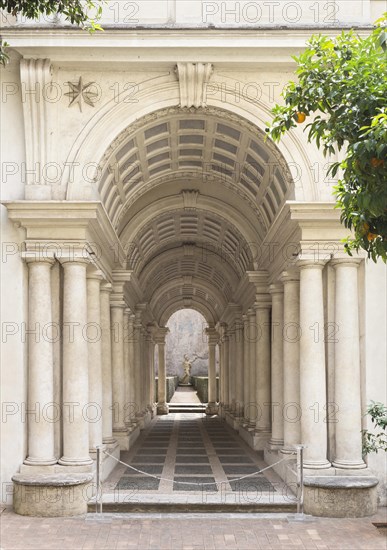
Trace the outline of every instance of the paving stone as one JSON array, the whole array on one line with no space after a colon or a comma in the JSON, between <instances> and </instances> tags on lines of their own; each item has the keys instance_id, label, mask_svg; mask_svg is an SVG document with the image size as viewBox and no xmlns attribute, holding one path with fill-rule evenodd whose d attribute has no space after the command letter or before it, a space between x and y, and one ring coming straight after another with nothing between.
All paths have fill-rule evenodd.
<instances>
[{"instance_id":1,"label":"paving stone","mask_svg":"<svg viewBox=\"0 0 387 550\"><path fill-rule=\"evenodd\" d=\"M215 483L215 479L210 477L191 477L175 476L173 481L186 482L190 482L186 484L173 484L173 491L194 491L198 492L209 491L213 492L217 491L217 487ZM212 485L203 485L210 483ZM196 485L191 485L192 482Z\"/></svg>"},{"instance_id":2,"label":"paving stone","mask_svg":"<svg viewBox=\"0 0 387 550\"><path fill-rule=\"evenodd\" d=\"M124 476L119 481L116 486L116 489L123 490L139 491L150 490L157 490L159 487L160 481L154 478L148 477L132 476L134 477Z\"/></svg>"},{"instance_id":3,"label":"paving stone","mask_svg":"<svg viewBox=\"0 0 387 550\"><path fill-rule=\"evenodd\" d=\"M149 465L145 464L138 468L139 469L146 473L153 474L160 474L161 476L163 469L163 465ZM133 469L129 468L128 467L124 474L125 475L136 475L136 473Z\"/></svg>"},{"instance_id":4,"label":"paving stone","mask_svg":"<svg viewBox=\"0 0 387 550\"><path fill-rule=\"evenodd\" d=\"M218 454L219 461L223 464L254 464L254 462L252 459L245 455L239 455L225 456Z\"/></svg>"},{"instance_id":5,"label":"paving stone","mask_svg":"<svg viewBox=\"0 0 387 550\"><path fill-rule=\"evenodd\" d=\"M240 475L251 474L256 472L260 469L259 467L254 465L250 466L228 465L223 465L224 472L228 475Z\"/></svg>"},{"instance_id":6,"label":"paving stone","mask_svg":"<svg viewBox=\"0 0 387 550\"><path fill-rule=\"evenodd\" d=\"M231 487L233 491L249 491L258 493L271 491L275 490L273 486L266 478L262 477L255 477L247 478L240 480L233 481L233 478L228 477L229 482Z\"/></svg>"},{"instance_id":7,"label":"paving stone","mask_svg":"<svg viewBox=\"0 0 387 550\"><path fill-rule=\"evenodd\" d=\"M180 466L176 465L175 468L175 474L207 474L212 475L213 473L212 469L209 465L207 466L194 465L186 466Z\"/></svg>"},{"instance_id":8,"label":"paving stone","mask_svg":"<svg viewBox=\"0 0 387 550\"><path fill-rule=\"evenodd\" d=\"M137 455L132 459L131 463L135 465L136 464L140 464L144 463L150 464L154 463L156 464L165 462L166 456L164 455Z\"/></svg>"},{"instance_id":9,"label":"paving stone","mask_svg":"<svg viewBox=\"0 0 387 550\"><path fill-rule=\"evenodd\" d=\"M200 463L209 463L209 458L206 456L196 456L196 455L193 457L185 455L177 455L176 458L176 463L191 463L195 464Z\"/></svg>"},{"instance_id":10,"label":"paving stone","mask_svg":"<svg viewBox=\"0 0 387 550\"><path fill-rule=\"evenodd\" d=\"M189 449L182 448L178 448L178 454L187 455L187 454L191 455L200 454L206 455L206 452L204 448L187 448Z\"/></svg>"}]
</instances>

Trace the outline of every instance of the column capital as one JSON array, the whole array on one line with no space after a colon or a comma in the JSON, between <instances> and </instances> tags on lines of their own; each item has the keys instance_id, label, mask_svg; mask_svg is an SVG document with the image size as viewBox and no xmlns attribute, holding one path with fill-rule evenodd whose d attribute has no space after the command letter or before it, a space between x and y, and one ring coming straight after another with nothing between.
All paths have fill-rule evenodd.
<instances>
[{"instance_id":1,"label":"column capital","mask_svg":"<svg viewBox=\"0 0 387 550\"><path fill-rule=\"evenodd\" d=\"M254 304L254 309L255 311L260 310L271 309L272 305L272 302L270 294L262 295L265 298L258 301L257 300Z\"/></svg>"},{"instance_id":2,"label":"column capital","mask_svg":"<svg viewBox=\"0 0 387 550\"><path fill-rule=\"evenodd\" d=\"M310 259L301 259L296 262L297 263L297 267L301 270L308 269L316 269L323 270L326 264L327 264L327 260L317 260L311 257Z\"/></svg>"},{"instance_id":3,"label":"column capital","mask_svg":"<svg viewBox=\"0 0 387 550\"><path fill-rule=\"evenodd\" d=\"M289 282L295 282L299 283L300 279L300 275L299 270L291 269L290 270L286 270L282 272L279 279L284 285Z\"/></svg>"},{"instance_id":4,"label":"column capital","mask_svg":"<svg viewBox=\"0 0 387 550\"><path fill-rule=\"evenodd\" d=\"M100 287L101 292L105 292L106 293L111 294L113 289L112 290L112 285L106 281L103 281L101 284L101 289Z\"/></svg>"},{"instance_id":5,"label":"column capital","mask_svg":"<svg viewBox=\"0 0 387 550\"><path fill-rule=\"evenodd\" d=\"M167 335L170 331L169 328L165 327L159 327L155 332L154 339L156 344L161 345L165 345L165 340Z\"/></svg>"},{"instance_id":6,"label":"column capital","mask_svg":"<svg viewBox=\"0 0 387 550\"><path fill-rule=\"evenodd\" d=\"M68 265L79 264L85 265L86 267L91 264L91 258L87 255L85 255L85 249L81 249L77 250L74 250L71 254L67 255L62 255L56 259L64 266Z\"/></svg>"},{"instance_id":7,"label":"column capital","mask_svg":"<svg viewBox=\"0 0 387 550\"><path fill-rule=\"evenodd\" d=\"M338 258L332 259L328 264L335 268L342 267L350 267L355 268L357 269L360 265L363 259L359 258L343 257L342 258Z\"/></svg>"},{"instance_id":8,"label":"column capital","mask_svg":"<svg viewBox=\"0 0 387 550\"><path fill-rule=\"evenodd\" d=\"M26 252L22 252L21 255L22 259L29 265L34 264L50 264L50 266L54 265L56 260L54 256L35 254L34 252L30 251Z\"/></svg>"},{"instance_id":9,"label":"column capital","mask_svg":"<svg viewBox=\"0 0 387 550\"><path fill-rule=\"evenodd\" d=\"M94 266L90 266L87 271L87 279L90 280L97 280L101 282L104 281L104 274L99 269Z\"/></svg>"},{"instance_id":10,"label":"column capital","mask_svg":"<svg viewBox=\"0 0 387 550\"><path fill-rule=\"evenodd\" d=\"M208 337L208 344L211 345L215 345L218 343L219 339L219 334L214 327L207 327L205 330L205 332Z\"/></svg>"},{"instance_id":11,"label":"column capital","mask_svg":"<svg viewBox=\"0 0 387 550\"><path fill-rule=\"evenodd\" d=\"M283 294L284 292L283 284L281 283L273 283L275 284L271 284L269 288L269 292L272 296L275 295L279 294Z\"/></svg>"}]
</instances>

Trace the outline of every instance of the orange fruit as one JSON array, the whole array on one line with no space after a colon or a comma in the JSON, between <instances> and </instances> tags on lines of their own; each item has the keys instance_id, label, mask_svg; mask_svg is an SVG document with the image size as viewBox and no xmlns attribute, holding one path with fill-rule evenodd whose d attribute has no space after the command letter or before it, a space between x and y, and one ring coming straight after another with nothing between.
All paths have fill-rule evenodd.
<instances>
[{"instance_id":1,"label":"orange fruit","mask_svg":"<svg viewBox=\"0 0 387 550\"><path fill-rule=\"evenodd\" d=\"M306 119L306 114L303 112L297 112L296 115L296 122L299 124L303 123Z\"/></svg>"},{"instance_id":2,"label":"orange fruit","mask_svg":"<svg viewBox=\"0 0 387 550\"><path fill-rule=\"evenodd\" d=\"M374 157L371 160L371 165L375 168L376 168L380 167L384 165L384 161L385 160Z\"/></svg>"},{"instance_id":3,"label":"orange fruit","mask_svg":"<svg viewBox=\"0 0 387 550\"><path fill-rule=\"evenodd\" d=\"M375 240L378 236L377 234L374 234L370 232L370 233L367 234L367 238L369 242L371 242Z\"/></svg>"}]
</instances>

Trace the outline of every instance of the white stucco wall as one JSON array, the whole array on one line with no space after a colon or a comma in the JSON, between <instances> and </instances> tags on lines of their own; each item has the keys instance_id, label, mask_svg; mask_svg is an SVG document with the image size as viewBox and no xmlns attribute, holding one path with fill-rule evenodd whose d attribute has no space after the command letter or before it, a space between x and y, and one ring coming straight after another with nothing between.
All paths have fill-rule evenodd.
<instances>
[{"instance_id":1,"label":"white stucco wall","mask_svg":"<svg viewBox=\"0 0 387 550\"><path fill-rule=\"evenodd\" d=\"M1 273L1 327L2 331L1 352L1 399L2 403L1 434L1 472L2 502L9 502L12 490L11 477L19 468L26 455L26 424L23 420L23 407L26 403L27 376L25 335L23 335L23 324L27 319L27 269L19 254L24 237L23 230L17 228L8 221L6 208L0 205L1 227L1 243L2 249L0 269ZM3 97L1 108L2 137L1 142L2 173L1 182L1 200L18 200L24 198L23 165L25 161L24 133L20 89L18 56L14 54L9 65L0 71L2 91L7 86L16 92ZM15 83L18 89L14 88Z\"/></svg>"}]
</instances>

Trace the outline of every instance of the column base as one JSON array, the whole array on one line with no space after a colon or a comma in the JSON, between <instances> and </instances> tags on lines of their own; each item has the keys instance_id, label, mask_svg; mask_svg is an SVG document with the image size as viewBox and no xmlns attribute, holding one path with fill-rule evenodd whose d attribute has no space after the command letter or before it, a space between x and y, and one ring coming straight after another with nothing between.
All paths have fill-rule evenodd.
<instances>
[{"instance_id":1,"label":"column base","mask_svg":"<svg viewBox=\"0 0 387 550\"><path fill-rule=\"evenodd\" d=\"M59 458L58 464L65 466L85 466L93 464L93 460L89 457L79 458L75 458L67 457L63 456L60 460Z\"/></svg>"},{"instance_id":2,"label":"column base","mask_svg":"<svg viewBox=\"0 0 387 550\"><path fill-rule=\"evenodd\" d=\"M169 409L168 405L164 402L165 403L158 403L157 406L157 415L165 415L169 414Z\"/></svg>"},{"instance_id":3,"label":"column base","mask_svg":"<svg viewBox=\"0 0 387 550\"><path fill-rule=\"evenodd\" d=\"M332 468L332 467L331 463L326 460L317 461L313 461L305 460L304 458L304 467L305 469L316 470L327 469Z\"/></svg>"},{"instance_id":4,"label":"column base","mask_svg":"<svg viewBox=\"0 0 387 550\"><path fill-rule=\"evenodd\" d=\"M113 429L113 434L115 437L120 446L120 450L129 450L129 433L127 429L126 428L118 429Z\"/></svg>"},{"instance_id":5,"label":"column base","mask_svg":"<svg viewBox=\"0 0 387 550\"><path fill-rule=\"evenodd\" d=\"M56 464L59 460L55 458L54 457L45 459L45 458L38 459L40 458L38 458L28 457L24 460L24 464L31 466L47 466Z\"/></svg>"},{"instance_id":6,"label":"column base","mask_svg":"<svg viewBox=\"0 0 387 550\"><path fill-rule=\"evenodd\" d=\"M96 460L97 456L97 450L94 446L93 448L89 449L89 453L91 458L94 460ZM105 449L106 451L106 445L102 444L98 447L100 447L100 452L102 453Z\"/></svg>"},{"instance_id":7,"label":"column base","mask_svg":"<svg viewBox=\"0 0 387 550\"><path fill-rule=\"evenodd\" d=\"M205 412L207 415L217 415L219 410L218 405L214 402L210 402L212 403L208 403Z\"/></svg>"},{"instance_id":8,"label":"column base","mask_svg":"<svg viewBox=\"0 0 387 550\"><path fill-rule=\"evenodd\" d=\"M264 450L268 443L271 437L271 432L267 431L255 431L253 435L253 446L254 450Z\"/></svg>"},{"instance_id":9,"label":"column base","mask_svg":"<svg viewBox=\"0 0 387 550\"><path fill-rule=\"evenodd\" d=\"M282 449L284 444L283 440L279 439L271 438L268 443L268 447L272 450L278 450Z\"/></svg>"},{"instance_id":10,"label":"column base","mask_svg":"<svg viewBox=\"0 0 387 550\"><path fill-rule=\"evenodd\" d=\"M347 461L343 460L343 461L339 460L335 460L332 462L332 466L336 468L349 470L356 469L362 469L367 468L367 465L362 460L360 461Z\"/></svg>"},{"instance_id":11,"label":"column base","mask_svg":"<svg viewBox=\"0 0 387 550\"><path fill-rule=\"evenodd\" d=\"M115 438L111 437L105 437L107 438L103 438L103 444L107 446L112 446L116 444L117 442L117 440Z\"/></svg>"}]
</instances>

